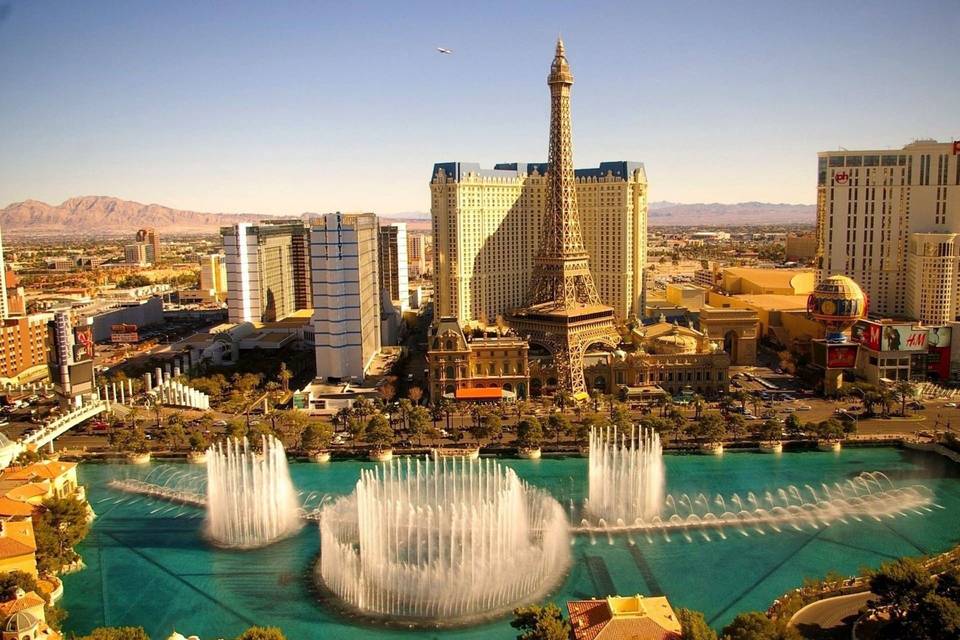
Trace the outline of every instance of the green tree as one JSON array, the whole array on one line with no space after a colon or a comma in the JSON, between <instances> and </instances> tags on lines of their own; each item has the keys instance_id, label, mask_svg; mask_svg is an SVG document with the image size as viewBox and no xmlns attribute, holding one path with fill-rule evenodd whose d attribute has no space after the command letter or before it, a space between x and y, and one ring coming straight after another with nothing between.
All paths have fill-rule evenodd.
<instances>
[{"instance_id":1,"label":"green tree","mask_svg":"<svg viewBox=\"0 0 960 640\"><path fill-rule=\"evenodd\" d=\"M188 439L188 445L191 451L197 452L206 450L209 446L209 441L205 434L198 429L191 429Z\"/></svg>"},{"instance_id":2,"label":"green tree","mask_svg":"<svg viewBox=\"0 0 960 640\"><path fill-rule=\"evenodd\" d=\"M6 601L14 598L17 588L21 589L25 592L33 591L39 593L36 580L31 574L21 571L16 570L14 571L0 574L0 601Z\"/></svg>"},{"instance_id":3,"label":"green tree","mask_svg":"<svg viewBox=\"0 0 960 640\"><path fill-rule=\"evenodd\" d=\"M681 635L684 640L717 640L717 634L706 622L702 613L684 608L678 608L676 613L681 626Z\"/></svg>"},{"instance_id":4,"label":"green tree","mask_svg":"<svg viewBox=\"0 0 960 640\"><path fill-rule=\"evenodd\" d=\"M332 442L333 436L333 429L331 424L324 422L311 422L303 429L300 440L300 449L309 453L313 453L328 448Z\"/></svg>"},{"instance_id":5,"label":"green tree","mask_svg":"<svg viewBox=\"0 0 960 640\"><path fill-rule=\"evenodd\" d=\"M546 425L547 432L555 438L558 446L560 442L561 436L568 434L571 429L571 424L568 418L561 413L554 413L547 418Z\"/></svg>"},{"instance_id":6,"label":"green tree","mask_svg":"<svg viewBox=\"0 0 960 640\"><path fill-rule=\"evenodd\" d=\"M561 610L553 602L543 606L534 605L514 609L514 618L510 623L513 628L523 631L516 640L568 640L571 633L570 625L563 617Z\"/></svg>"},{"instance_id":7,"label":"green tree","mask_svg":"<svg viewBox=\"0 0 960 640\"><path fill-rule=\"evenodd\" d=\"M788 433L795 436L800 434L802 431L802 422L796 414L792 413L786 417L784 426Z\"/></svg>"},{"instance_id":8,"label":"green tree","mask_svg":"<svg viewBox=\"0 0 960 640\"><path fill-rule=\"evenodd\" d=\"M408 431L411 438L417 438L418 444L422 446L422 438L430 428L431 415L428 409L425 407L417 405L412 408L408 420Z\"/></svg>"},{"instance_id":9,"label":"green tree","mask_svg":"<svg viewBox=\"0 0 960 640\"><path fill-rule=\"evenodd\" d=\"M230 438L237 439L241 439L246 435L247 429L246 423L242 419L236 418L232 418L226 422L225 435Z\"/></svg>"},{"instance_id":10,"label":"green tree","mask_svg":"<svg viewBox=\"0 0 960 640\"><path fill-rule=\"evenodd\" d=\"M611 401L610 418L611 423L616 426L622 431L628 431L632 425L631 417L628 408L623 403Z\"/></svg>"},{"instance_id":11,"label":"green tree","mask_svg":"<svg viewBox=\"0 0 960 640\"><path fill-rule=\"evenodd\" d=\"M395 435L394 431L386 417L381 414L374 414L367 423L364 439L374 445L375 450L380 450L388 446L393 442Z\"/></svg>"},{"instance_id":12,"label":"green tree","mask_svg":"<svg viewBox=\"0 0 960 640\"><path fill-rule=\"evenodd\" d=\"M152 283L151 279L141 274L132 274L123 278L117 283L117 287L122 289L125 288L137 288L151 285Z\"/></svg>"},{"instance_id":13,"label":"green tree","mask_svg":"<svg viewBox=\"0 0 960 640\"><path fill-rule=\"evenodd\" d=\"M285 636L279 628L273 627L265 627L255 626L249 628L237 637L236 640L286 640Z\"/></svg>"},{"instance_id":14,"label":"green tree","mask_svg":"<svg viewBox=\"0 0 960 640\"><path fill-rule=\"evenodd\" d=\"M37 547L37 564L41 571L54 572L75 560L77 556L73 549L88 533L87 508L85 503L72 496L63 498L49 498L42 503L43 511L39 518L35 519L35 535Z\"/></svg>"},{"instance_id":15,"label":"green tree","mask_svg":"<svg viewBox=\"0 0 960 640\"><path fill-rule=\"evenodd\" d=\"M955 640L960 637L960 605L957 601L935 593L929 593L918 605L914 613L904 626L909 635L907 637L929 640Z\"/></svg>"},{"instance_id":16,"label":"green tree","mask_svg":"<svg viewBox=\"0 0 960 640\"><path fill-rule=\"evenodd\" d=\"M495 438L502 434L502 421L500 417L497 413L491 411L486 413L481 417L479 426L474 428L472 432L479 444L480 440L484 438L489 439Z\"/></svg>"},{"instance_id":17,"label":"green tree","mask_svg":"<svg viewBox=\"0 0 960 640\"><path fill-rule=\"evenodd\" d=\"M762 440L767 441L776 441L780 439L782 430L780 424L775 419L771 418L764 421L761 426L759 433Z\"/></svg>"},{"instance_id":18,"label":"green tree","mask_svg":"<svg viewBox=\"0 0 960 640\"><path fill-rule=\"evenodd\" d=\"M516 441L518 446L524 448L535 448L539 447L543 439L543 431L538 418L531 416L520 421L517 425L517 437Z\"/></svg>"},{"instance_id":19,"label":"green tree","mask_svg":"<svg viewBox=\"0 0 960 640\"><path fill-rule=\"evenodd\" d=\"M816 434L819 438L829 440L841 439L845 431L843 425L836 418L829 418L820 422L816 426Z\"/></svg>"},{"instance_id":20,"label":"green tree","mask_svg":"<svg viewBox=\"0 0 960 640\"><path fill-rule=\"evenodd\" d=\"M726 432L723 419L718 413L711 412L705 413L698 419L691 423L689 430L690 435L699 440L709 443L714 443L721 442Z\"/></svg>"},{"instance_id":21,"label":"green tree","mask_svg":"<svg viewBox=\"0 0 960 640\"><path fill-rule=\"evenodd\" d=\"M93 630L90 634L78 639L81 640L151 640L142 627L101 627Z\"/></svg>"},{"instance_id":22,"label":"green tree","mask_svg":"<svg viewBox=\"0 0 960 640\"><path fill-rule=\"evenodd\" d=\"M738 615L723 631L724 640L801 640L801 636L795 628L778 625L763 613L757 612L746 612Z\"/></svg>"},{"instance_id":23,"label":"green tree","mask_svg":"<svg viewBox=\"0 0 960 640\"><path fill-rule=\"evenodd\" d=\"M733 438L736 440L743 438L747 433L746 419L741 414L731 413L727 415L727 429Z\"/></svg>"},{"instance_id":24,"label":"green tree","mask_svg":"<svg viewBox=\"0 0 960 640\"><path fill-rule=\"evenodd\" d=\"M874 603L888 607L893 619L901 622L914 612L917 606L934 588L934 582L928 572L918 560L910 558L902 558L891 562L883 563L879 569L868 574L871 590L877 597Z\"/></svg>"}]
</instances>

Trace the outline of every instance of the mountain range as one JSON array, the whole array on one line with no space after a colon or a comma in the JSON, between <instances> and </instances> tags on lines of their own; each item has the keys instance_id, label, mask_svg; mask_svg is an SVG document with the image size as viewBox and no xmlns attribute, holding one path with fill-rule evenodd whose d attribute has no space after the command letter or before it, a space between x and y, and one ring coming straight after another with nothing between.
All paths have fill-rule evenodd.
<instances>
[{"instance_id":1,"label":"mountain range","mask_svg":"<svg viewBox=\"0 0 960 640\"><path fill-rule=\"evenodd\" d=\"M730 204L718 203L680 203L665 201L649 202L648 225L653 226L707 226L711 227L747 225L796 224L814 224L816 217L816 205L779 203L747 202Z\"/></svg>"},{"instance_id":2,"label":"mountain range","mask_svg":"<svg viewBox=\"0 0 960 640\"><path fill-rule=\"evenodd\" d=\"M56 206L35 200L12 203L0 211L0 229L5 236L106 236L127 235L140 228L153 227L165 234L199 235L216 233L219 227L240 222L253 222L277 217L266 214L246 213L208 213L176 209L158 204L146 204L105 196L73 197ZM814 205L782 204L753 202L730 204L711 203L692 204L658 201L650 203L649 223L653 226L711 226L812 223L815 217ZM381 216L394 221L406 221L412 229L429 230L429 212L403 212ZM319 214L303 213L299 217L306 219Z\"/></svg>"}]
</instances>

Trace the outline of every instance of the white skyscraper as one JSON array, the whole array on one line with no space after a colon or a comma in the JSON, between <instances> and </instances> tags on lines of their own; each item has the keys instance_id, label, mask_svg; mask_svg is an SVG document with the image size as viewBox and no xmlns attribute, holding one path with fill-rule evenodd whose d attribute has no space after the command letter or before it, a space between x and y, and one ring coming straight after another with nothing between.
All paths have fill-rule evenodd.
<instances>
[{"instance_id":1,"label":"white skyscraper","mask_svg":"<svg viewBox=\"0 0 960 640\"><path fill-rule=\"evenodd\" d=\"M313 300L313 322L317 377L323 379L345 380L349 379L362 380L369 366L381 347L380 320L380 280L378 266L378 248L379 230L377 216L371 213L355 214L325 214L314 222L310 229L310 248Z\"/></svg>"},{"instance_id":2,"label":"white skyscraper","mask_svg":"<svg viewBox=\"0 0 960 640\"><path fill-rule=\"evenodd\" d=\"M0 235L0 319L5 319L9 316L9 312L7 296L6 279L6 270L3 249L2 235Z\"/></svg>"},{"instance_id":3,"label":"white skyscraper","mask_svg":"<svg viewBox=\"0 0 960 640\"><path fill-rule=\"evenodd\" d=\"M907 317L929 323L953 321L960 316L960 249L956 246L960 235L960 142L941 143L923 139L899 149L843 150L818 153L818 257L821 279L838 273L853 278L868 296L871 312L892 317Z\"/></svg>"}]
</instances>

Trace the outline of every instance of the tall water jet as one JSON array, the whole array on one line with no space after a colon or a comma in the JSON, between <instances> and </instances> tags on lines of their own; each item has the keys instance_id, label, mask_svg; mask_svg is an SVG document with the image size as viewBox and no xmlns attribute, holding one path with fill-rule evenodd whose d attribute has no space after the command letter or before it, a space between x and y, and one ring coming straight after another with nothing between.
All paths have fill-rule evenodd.
<instances>
[{"instance_id":1,"label":"tall water jet","mask_svg":"<svg viewBox=\"0 0 960 640\"><path fill-rule=\"evenodd\" d=\"M345 608L366 615L417 626L440 626L464 624L506 613L514 607L544 598L562 579L570 562L569 528L562 506L547 493L524 484L514 471L492 460L434 459L397 461L362 473L354 493L324 507L320 518L321 554L316 571L318 580Z\"/></svg>"},{"instance_id":2,"label":"tall water jet","mask_svg":"<svg viewBox=\"0 0 960 640\"><path fill-rule=\"evenodd\" d=\"M633 427L629 435L619 432L616 427L592 428L589 441L589 495L585 510L595 520L603 519L609 522L623 521L629 523L647 521L659 515L664 499L665 476L661 443L658 434L651 429Z\"/></svg>"},{"instance_id":3,"label":"tall water jet","mask_svg":"<svg viewBox=\"0 0 960 640\"><path fill-rule=\"evenodd\" d=\"M276 438L271 436L262 438L262 455L252 451L246 438L241 441L232 439L212 446L207 450L207 517L206 528L208 536L217 544L240 548L252 548L264 546L296 531L300 525L298 505L283 446Z\"/></svg>"}]
</instances>

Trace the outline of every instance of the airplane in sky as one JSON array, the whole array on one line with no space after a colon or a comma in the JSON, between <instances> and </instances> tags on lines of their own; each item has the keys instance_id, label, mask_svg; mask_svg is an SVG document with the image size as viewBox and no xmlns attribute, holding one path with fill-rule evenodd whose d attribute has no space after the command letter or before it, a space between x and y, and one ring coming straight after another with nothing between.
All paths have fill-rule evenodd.
<instances>
[{"instance_id":1,"label":"airplane in sky","mask_svg":"<svg viewBox=\"0 0 960 640\"><path fill-rule=\"evenodd\" d=\"M436 50L442 54L448 55L452 55L453 51L449 49L441 47L437 47Z\"/></svg>"}]
</instances>

